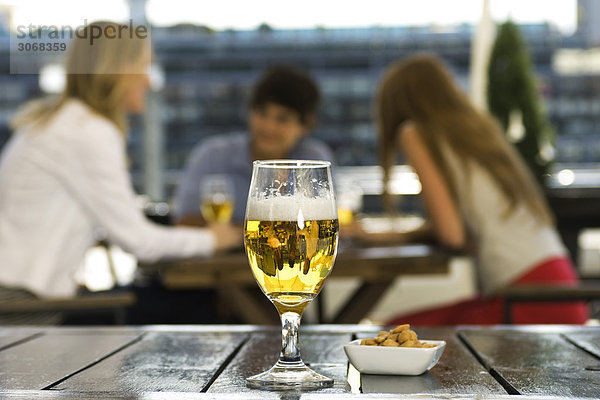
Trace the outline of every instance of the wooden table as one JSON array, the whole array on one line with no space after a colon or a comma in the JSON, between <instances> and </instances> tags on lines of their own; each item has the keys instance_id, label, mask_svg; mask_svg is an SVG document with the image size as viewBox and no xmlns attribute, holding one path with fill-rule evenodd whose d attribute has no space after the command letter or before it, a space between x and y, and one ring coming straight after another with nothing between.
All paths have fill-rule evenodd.
<instances>
[{"instance_id":1,"label":"wooden table","mask_svg":"<svg viewBox=\"0 0 600 400\"><path fill-rule=\"evenodd\" d=\"M319 322L343 323L357 323L364 318L398 276L407 275L443 274L448 272L448 262L451 255L433 246L413 244L390 247L343 247L336 258L331 277L353 277L360 278L362 282L360 286L331 321L325 321L322 317L322 296L317 296L318 318ZM217 288L239 313L244 322L252 324L279 324L273 306L268 305L265 296L260 292L249 267L246 255L242 251L234 253L218 255L210 258L199 258L164 262L140 266L149 273L158 273L165 287L171 289Z\"/></svg>"},{"instance_id":2,"label":"wooden table","mask_svg":"<svg viewBox=\"0 0 600 400\"><path fill-rule=\"evenodd\" d=\"M354 338L375 335L379 327L352 325L318 325L301 328L300 343L304 360L314 369L335 379L333 387L310 392L263 392L246 388L245 378L270 367L276 359L281 341L278 329L269 326L179 326L50 328L0 327L0 398L37 399L303 399L433 398L488 399L600 398L600 327L520 326L488 328L471 327L415 329L421 339L446 339L447 347L437 366L420 376L361 375L349 365L342 346Z\"/></svg>"}]
</instances>

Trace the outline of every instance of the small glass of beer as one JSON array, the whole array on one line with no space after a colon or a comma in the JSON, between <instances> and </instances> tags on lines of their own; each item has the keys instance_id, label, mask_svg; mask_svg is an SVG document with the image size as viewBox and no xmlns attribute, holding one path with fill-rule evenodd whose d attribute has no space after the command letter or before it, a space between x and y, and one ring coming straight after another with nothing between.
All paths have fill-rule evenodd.
<instances>
[{"instance_id":1,"label":"small glass of beer","mask_svg":"<svg viewBox=\"0 0 600 400\"><path fill-rule=\"evenodd\" d=\"M270 369L260 374L247 378L247 385L253 388L272 390L323 388L333 385L333 380L308 368L301 359L298 343L298 329L304 309L318 294L333 265L337 251L339 229L336 204L329 161L273 160L253 162L253 171L246 211L244 242L252 272L260 288L275 306L280 315L282 326L282 348L277 363Z\"/></svg>"},{"instance_id":2,"label":"small glass of beer","mask_svg":"<svg viewBox=\"0 0 600 400\"><path fill-rule=\"evenodd\" d=\"M361 211L363 203L363 192L357 182L347 178L336 179L336 187L339 222L341 226L346 226L350 225L355 221L357 214Z\"/></svg>"},{"instance_id":3,"label":"small glass of beer","mask_svg":"<svg viewBox=\"0 0 600 400\"><path fill-rule=\"evenodd\" d=\"M214 175L208 175L204 177L201 183L200 206L201 212L203 217L207 223L219 222L224 223L228 223L231 219L234 207L233 192L233 184L230 177L226 175L216 174Z\"/></svg>"}]
</instances>

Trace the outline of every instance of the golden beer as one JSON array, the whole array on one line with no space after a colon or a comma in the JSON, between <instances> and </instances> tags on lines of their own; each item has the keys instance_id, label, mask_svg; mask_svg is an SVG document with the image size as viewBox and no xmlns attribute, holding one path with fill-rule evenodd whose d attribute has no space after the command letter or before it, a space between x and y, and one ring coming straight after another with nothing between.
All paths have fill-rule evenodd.
<instances>
[{"instance_id":1,"label":"golden beer","mask_svg":"<svg viewBox=\"0 0 600 400\"><path fill-rule=\"evenodd\" d=\"M245 245L253 275L263 291L273 302L281 313L292 311L301 314L310 301L318 294L322 287L324 279L329 275L336 255L338 236L338 219L294 221L262 221L249 219L246 223L245 232Z\"/></svg>"},{"instance_id":2,"label":"golden beer","mask_svg":"<svg viewBox=\"0 0 600 400\"><path fill-rule=\"evenodd\" d=\"M339 223L342 227L343 226L351 225L354 220L355 216L355 215L354 211L348 208L346 208L338 207L338 217Z\"/></svg>"},{"instance_id":3,"label":"golden beer","mask_svg":"<svg viewBox=\"0 0 600 400\"><path fill-rule=\"evenodd\" d=\"M219 222L226 223L230 221L232 216L234 206L232 201L225 199L222 201L209 200L201 202L201 212L203 217L208 223Z\"/></svg>"}]
</instances>

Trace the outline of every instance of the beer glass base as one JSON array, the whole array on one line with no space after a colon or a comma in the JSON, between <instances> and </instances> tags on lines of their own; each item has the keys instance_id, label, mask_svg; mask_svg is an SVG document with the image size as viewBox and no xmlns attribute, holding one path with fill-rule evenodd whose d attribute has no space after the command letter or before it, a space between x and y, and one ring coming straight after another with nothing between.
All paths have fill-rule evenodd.
<instances>
[{"instance_id":1,"label":"beer glass base","mask_svg":"<svg viewBox=\"0 0 600 400\"><path fill-rule=\"evenodd\" d=\"M264 372L250 377L246 379L247 386L254 389L271 390L310 390L329 387L333 386L333 379L327 377L317 373L306 366L302 361L294 363L287 363L278 361L272 368Z\"/></svg>"}]
</instances>

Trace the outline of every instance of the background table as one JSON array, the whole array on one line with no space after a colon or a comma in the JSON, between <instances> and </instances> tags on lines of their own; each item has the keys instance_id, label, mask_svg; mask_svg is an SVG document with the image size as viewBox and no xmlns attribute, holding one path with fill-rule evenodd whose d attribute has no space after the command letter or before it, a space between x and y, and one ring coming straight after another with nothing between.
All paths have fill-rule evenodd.
<instances>
[{"instance_id":1,"label":"background table","mask_svg":"<svg viewBox=\"0 0 600 400\"><path fill-rule=\"evenodd\" d=\"M347 245L340 250L330 277L355 277L362 281L361 285L330 321L325 321L322 315L322 296L317 297L317 304L320 308L318 315L318 322L345 323L357 323L364 318L398 276L444 274L448 272L448 263L452 255L434 246L419 244L408 245L385 247L358 247ZM212 257L158 262L150 265L142 265L141 269L151 274L158 274L165 288L175 290L182 289L215 288L223 293L222 298L232 303L232 308L238 311L243 322L253 324L278 324L278 319L273 306L269 306L266 297L260 292L249 267L247 256L242 251L234 253L217 255Z\"/></svg>"},{"instance_id":2,"label":"background table","mask_svg":"<svg viewBox=\"0 0 600 400\"><path fill-rule=\"evenodd\" d=\"M334 387L310 392L263 392L246 388L244 379L269 367L275 362L281 341L278 329L240 325L226 326L164 326L101 328L74 328L64 327L46 328L0 327L0 398L39 399L78 398L141 399L340 399L383 398L424 398L501 399L600 397L600 328L545 326L481 328L472 327L416 329L422 339L443 339L447 341L446 351L437 366L420 376L361 375L349 365L342 346L354 338L375 335L379 327L352 325L317 325L301 328L300 344L304 360L316 370L335 379Z\"/></svg>"}]
</instances>

